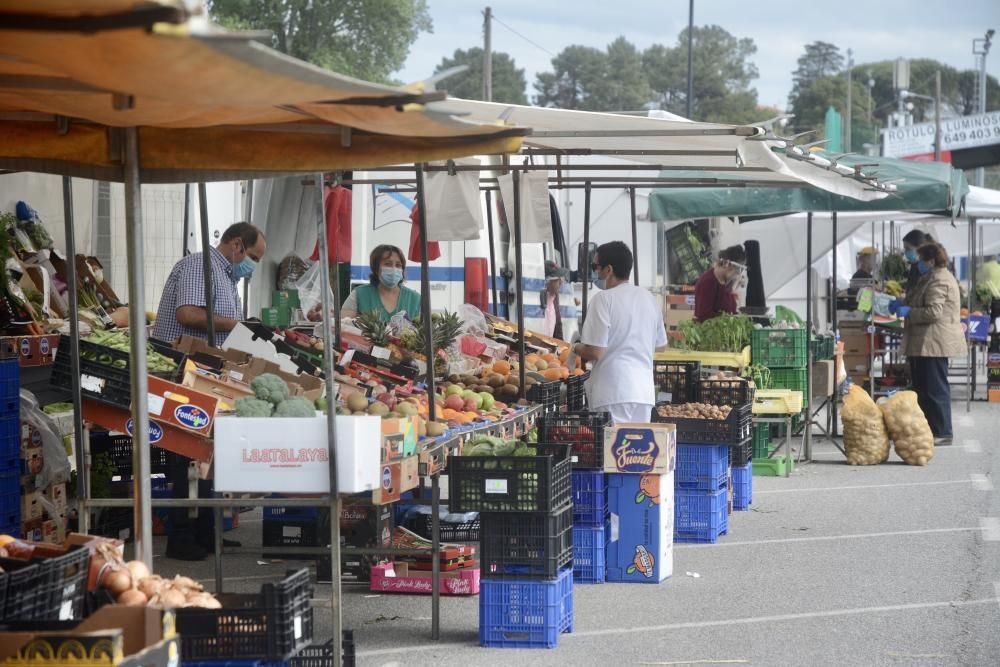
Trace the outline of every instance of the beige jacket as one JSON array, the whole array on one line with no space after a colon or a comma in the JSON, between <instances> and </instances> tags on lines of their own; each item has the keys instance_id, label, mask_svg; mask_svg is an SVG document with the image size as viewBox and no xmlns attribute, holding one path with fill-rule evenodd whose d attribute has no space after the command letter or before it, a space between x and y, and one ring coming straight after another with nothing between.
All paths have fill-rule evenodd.
<instances>
[{"instance_id":1,"label":"beige jacket","mask_svg":"<svg viewBox=\"0 0 1000 667\"><path fill-rule=\"evenodd\" d=\"M905 322L903 352L908 357L961 357L967 354L967 345L960 321L960 295L959 286L954 276L945 268L936 268L922 277L906 296L906 302L911 308Z\"/></svg>"}]
</instances>

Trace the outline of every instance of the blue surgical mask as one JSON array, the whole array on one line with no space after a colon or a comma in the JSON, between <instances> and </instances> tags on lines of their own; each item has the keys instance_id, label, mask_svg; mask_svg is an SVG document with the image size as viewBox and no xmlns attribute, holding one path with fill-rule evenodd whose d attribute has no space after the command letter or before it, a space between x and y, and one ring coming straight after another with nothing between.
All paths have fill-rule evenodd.
<instances>
[{"instance_id":1,"label":"blue surgical mask","mask_svg":"<svg viewBox=\"0 0 1000 667\"><path fill-rule=\"evenodd\" d=\"M905 259L911 264L915 263L919 260L915 249L907 249L904 254Z\"/></svg>"},{"instance_id":2,"label":"blue surgical mask","mask_svg":"<svg viewBox=\"0 0 1000 667\"><path fill-rule=\"evenodd\" d=\"M233 279L237 281L244 278L249 279L253 272L256 266L256 262L247 256L243 260L232 267L232 273Z\"/></svg>"},{"instance_id":3,"label":"blue surgical mask","mask_svg":"<svg viewBox=\"0 0 1000 667\"><path fill-rule=\"evenodd\" d=\"M606 288L606 280L601 278L596 278L594 281L595 286L599 289L601 290L605 290Z\"/></svg>"},{"instance_id":4,"label":"blue surgical mask","mask_svg":"<svg viewBox=\"0 0 1000 667\"><path fill-rule=\"evenodd\" d=\"M383 286L390 288L396 287L403 280L403 273L402 269L393 267L381 267L379 278Z\"/></svg>"},{"instance_id":5,"label":"blue surgical mask","mask_svg":"<svg viewBox=\"0 0 1000 667\"><path fill-rule=\"evenodd\" d=\"M918 270L921 275L925 275L930 272L931 268L926 262L920 261L917 265Z\"/></svg>"}]
</instances>

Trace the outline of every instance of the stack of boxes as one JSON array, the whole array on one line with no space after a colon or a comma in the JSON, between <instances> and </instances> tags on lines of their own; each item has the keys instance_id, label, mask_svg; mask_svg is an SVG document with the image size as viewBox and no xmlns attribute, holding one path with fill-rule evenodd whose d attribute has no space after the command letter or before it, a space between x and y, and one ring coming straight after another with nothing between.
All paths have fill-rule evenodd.
<instances>
[{"instance_id":1,"label":"stack of boxes","mask_svg":"<svg viewBox=\"0 0 1000 667\"><path fill-rule=\"evenodd\" d=\"M807 394L807 373L809 341L809 333L805 328L793 329L754 329L751 336L751 347L752 363L767 366L770 372L771 389L784 389L800 392L803 400L804 414L808 414L811 408L810 398ZM862 381L861 375L868 376L868 357L867 336L861 328L863 322L858 322L860 338L852 338L850 333L843 336L845 344L844 360L848 372L858 382ZM791 456L773 457L768 463L768 467L790 465ZM849 344L851 349L863 351L865 356L864 367L852 372L852 365L862 358L856 351L853 356L848 354ZM793 428L797 428L803 417L802 413L793 418ZM845 322L842 326L849 332L853 322ZM755 438L758 443L763 439L755 432ZM755 458L759 456L759 452L754 454Z\"/></svg>"},{"instance_id":2,"label":"stack of boxes","mask_svg":"<svg viewBox=\"0 0 1000 667\"><path fill-rule=\"evenodd\" d=\"M990 352L987 357L987 389L988 401L994 403L1000 403L1000 353ZM996 336L1000 336L1000 334L993 334Z\"/></svg>"},{"instance_id":3,"label":"stack of boxes","mask_svg":"<svg viewBox=\"0 0 1000 667\"><path fill-rule=\"evenodd\" d=\"M479 512L481 524L480 547L480 644L487 647L508 648L550 648L557 645L561 633L572 631L573 607L573 510L571 498L571 461L551 456L517 457L476 457L462 456L449 459L449 507L451 512Z\"/></svg>"},{"instance_id":4,"label":"stack of boxes","mask_svg":"<svg viewBox=\"0 0 1000 667\"><path fill-rule=\"evenodd\" d=\"M17 358L0 360L0 429L0 534L21 535L21 509L20 474L21 468L21 433L19 413L19 364Z\"/></svg>"},{"instance_id":5,"label":"stack of boxes","mask_svg":"<svg viewBox=\"0 0 1000 667\"><path fill-rule=\"evenodd\" d=\"M286 328L294 321L301 319L296 312L300 307L299 295L297 289L289 290L276 290L272 292L272 305L268 307L263 307L261 311L261 322L266 326L274 328Z\"/></svg>"},{"instance_id":6,"label":"stack of boxes","mask_svg":"<svg viewBox=\"0 0 1000 667\"><path fill-rule=\"evenodd\" d=\"M754 456L755 434L752 424L752 407L755 389L749 383L737 380L701 380L698 384L697 394L700 402L718 406L727 406L731 407L730 420L738 421L738 426L733 432L735 439L731 442L726 443L729 447L729 468L728 489L730 510L744 511L749 509L752 493L752 460ZM679 484L682 476L679 469L677 479Z\"/></svg>"}]
</instances>

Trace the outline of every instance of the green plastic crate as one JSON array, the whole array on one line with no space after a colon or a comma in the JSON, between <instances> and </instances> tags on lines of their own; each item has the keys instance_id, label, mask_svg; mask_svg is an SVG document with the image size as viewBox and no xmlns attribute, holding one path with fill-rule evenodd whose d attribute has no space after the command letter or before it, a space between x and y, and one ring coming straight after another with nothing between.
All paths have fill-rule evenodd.
<instances>
[{"instance_id":1,"label":"green plastic crate","mask_svg":"<svg viewBox=\"0 0 1000 667\"><path fill-rule=\"evenodd\" d=\"M285 307L290 310L294 310L300 307L299 293L297 289L287 289L285 290L274 290L272 293L272 306L277 307Z\"/></svg>"},{"instance_id":2,"label":"green plastic crate","mask_svg":"<svg viewBox=\"0 0 1000 667\"><path fill-rule=\"evenodd\" d=\"M770 370L771 389L785 389L802 392L804 399L807 395L806 393L807 373L806 369L776 368Z\"/></svg>"},{"instance_id":3,"label":"green plastic crate","mask_svg":"<svg viewBox=\"0 0 1000 667\"><path fill-rule=\"evenodd\" d=\"M754 458L752 463L754 476L785 476L787 466L789 472L794 471L794 458L787 456L777 456L770 458Z\"/></svg>"},{"instance_id":4,"label":"green plastic crate","mask_svg":"<svg viewBox=\"0 0 1000 667\"><path fill-rule=\"evenodd\" d=\"M754 425L753 433L752 454L754 458L766 458L770 453L769 445L770 443L770 423L762 423Z\"/></svg>"},{"instance_id":5,"label":"green plastic crate","mask_svg":"<svg viewBox=\"0 0 1000 667\"><path fill-rule=\"evenodd\" d=\"M835 350L835 337L823 335L816 338L811 341L813 360L818 361L829 360L833 359Z\"/></svg>"},{"instance_id":6,"label":"green plastic crate","mask_svg":"<svg viewBox=\"0 0 1000 667\"><path fill-rule=\"evenodd\" d=\"M261 323L269 327L289 327L291 314L288 307L273 307L266 307L261 309Z\"/></svg>"},{"instance_id":7,"label":"green plastic crate","mask_svg":"<svg viewBox=\"0 0 1000 667\"><path fill-rule=\"evenodd\" d=\"M765 365L773 370L777 368L804 368L807 364L807 340L808 332L804 329L754 329L751 334L751 353L753 363Z\"/></svg>"}]
</instances>

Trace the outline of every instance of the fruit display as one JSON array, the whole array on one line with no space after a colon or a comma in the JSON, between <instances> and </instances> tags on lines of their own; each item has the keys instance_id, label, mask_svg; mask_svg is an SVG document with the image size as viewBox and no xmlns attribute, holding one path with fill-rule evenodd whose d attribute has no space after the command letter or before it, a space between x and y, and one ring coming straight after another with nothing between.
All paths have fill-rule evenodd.
<instances>
[{"instance_id":1,"label":"fruit display","mask_svg":"<svg viewBox=\"0 0 1000 667\"><path fill-rule=\"evenodd\" d=\"M726 420L733 408L730 406L718 406L701 403L686 403L684 404L662 404L656 406L656 411L661 417L691 419Z\"/></svg>"}]
</instances>

